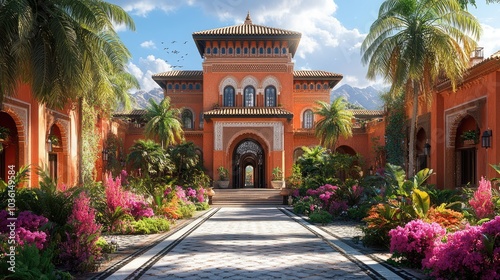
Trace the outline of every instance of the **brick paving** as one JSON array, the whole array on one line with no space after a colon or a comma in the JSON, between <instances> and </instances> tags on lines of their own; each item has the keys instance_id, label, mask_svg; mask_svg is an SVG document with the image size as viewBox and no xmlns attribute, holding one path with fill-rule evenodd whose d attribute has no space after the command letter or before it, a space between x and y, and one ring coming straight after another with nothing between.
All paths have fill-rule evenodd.
<instances>
[{"instance_id":1,"label":"brick paving","mask_svg":"<svg viewBox=\"0 0 500 280\"><path fill-rule=\"evenodd\" d=\"M400 277L371 259L327 233L328 228L310 225L302 219L276 207L248 207L244 208L231 208L211 209L209 214L199 218L169 237L141 256L136 258L108 277L96 279L251 279L419 279L415 277ZM341 231L343 235L354 234L360 230L349 224L351 232Z\"/></svg>"}]
</instances>

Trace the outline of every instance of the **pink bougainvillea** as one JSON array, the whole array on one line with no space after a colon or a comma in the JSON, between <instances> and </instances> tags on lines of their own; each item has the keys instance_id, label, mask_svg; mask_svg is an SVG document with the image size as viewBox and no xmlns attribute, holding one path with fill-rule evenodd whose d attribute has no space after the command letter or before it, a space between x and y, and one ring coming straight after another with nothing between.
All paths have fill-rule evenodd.
<instances>
[{"instance_id":1,"label":"pink bougainvillea","mask_svg":"<svg viewBox=\"0 0 500 280\"><path fill-rule=\"evenodd\" d=\"M470 226L465 229L448 235L446 242L437 242L435 247L426 257L423 262L424 268L431 271L430 275L439 279L482 279L486 280L493 279L500 279L500 217L499 216L481 226Z\"/></svg>"},{"instance_id":2,"label":"pink bougainvillea","mask_svg":"<svg viewBox=\"0 0 500 280\"><path fill-rule=\"evenodd\" d=\"M100 235L101 226L95 222L95 211L90 205L90 200L84 192L83 192L75 199L72 211L67 223L70 227L72 229L66 232L66 240L61 245L60 260L69 267L82 271L86 271L94 269L93 264L100 255L99 248L95 245Z\"/></svg>"},{"instance_id":3,"label":"pink bougainvillea","mask_svg":"<svg viewBox=\"0 0 500 280\"><path fill-rule=\"evenodd\" d=\"M446 234L446 230L436 223L431 224L420 220L412 220L403 227L398 226L398 227L389 231L389 236L391 237L390 248L391 253L394 253L393 257L397 258L401 257L405 263L420 268L422 260L423 260L427 253L431 251L434 245L435 241L441 239Z\"/></svg>"},{"instance_id":4,"label":"pink bougainvillea","mask_svg":"<svg viewBox=\"0 0 500 280\"><path fill-rule=\"evenodd\" d=\"M307 195L319 198L322 203L321 208L326 211L333 215L337 215L348 209L348 207L346 202L342 200L338 194L339 187L328 184L326 184L316 189L308 189L306 192Z\"/></svg>"},{"instance_id":5,"label":"pink bougainvillea","mask_svg":"<svg viewBox=\"0 0 500 280\"><path fill-rule=\"evenodd\" d=\"M478 219L482 219L488 217L492 217L494 214L494 205L492 199L491 182L483 178L480 180L478 188L474 193L473 198L469 200L469 203L472 207Z\"/></svg>"},{"instance_id":6,"label":"pink bougainvillea","mask_svg":"<svg viewBox=\"0 0 500 280\"><path fill-rule=\"evenodd\" d=\"M29 211L24 211L19 213L18 217L15 221L15 225L14 229L16 234L15 236L15 240L18 244L22 245L29 244L34 244L39 250L43 249L47 242L48 238L48 233L44 231L40 230L49 220L45 217L37 215ZM7 233L11 230L6 226L11 222L7 219L8 217L8 213L5 209L0 212L0 233Z\"/></svg>"}]
</instances>

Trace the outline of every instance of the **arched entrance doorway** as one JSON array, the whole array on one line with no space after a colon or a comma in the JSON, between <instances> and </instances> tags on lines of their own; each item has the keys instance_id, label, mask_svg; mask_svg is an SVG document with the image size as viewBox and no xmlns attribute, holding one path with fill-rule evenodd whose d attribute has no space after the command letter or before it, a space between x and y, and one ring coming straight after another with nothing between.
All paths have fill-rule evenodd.
<instances>
[{"instance_id":1,"label":"arched entrance doorway","mask_svg":"<svg viewBox=\"0 0 500 280\"><path fill-rule=\"evenodd\" d=\"M13 118L6 112L0 112L0 127L3 127L7 133L7 137L0 139L0 178L6 181L8 169L9 166L14 166L15 170L18 170L19 166L19 145L18 132L16 124Z\"/></svg>"},{"instance_id":2,"label":"arched entrance doorway","mask_svg":"<svg viewBox=\"0 0 500 280\"><path fill-rule=\"evenodd\" d=\"M236 188L250 187L259 188L263 188L265 176L264 172L265 168L264 151L260 143L252 139L245 139L238 143L233 152L233 186Z\"/></svg>"},{"instance_id":3,"label":"arched entrance doorway","mask_svg":"<svg viewBox=\"0 0 500 280\"><path fill-rule=\"evenodd\" d=\"M469 185L474 186L478 180L477 179L477 145L479 141L479 127L475 119L471 116L467 114L460 122L457 128L455 143L455 152L457 176L456 180L458 185L461 186Z\"/></svg>"}]
</instances>

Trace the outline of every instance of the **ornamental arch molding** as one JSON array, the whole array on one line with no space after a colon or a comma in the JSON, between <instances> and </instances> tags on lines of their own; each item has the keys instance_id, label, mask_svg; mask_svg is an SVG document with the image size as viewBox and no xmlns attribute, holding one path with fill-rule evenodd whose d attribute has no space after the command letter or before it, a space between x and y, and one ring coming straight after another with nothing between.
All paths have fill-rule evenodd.
<instances>
[{"instance_id":1,"label":"ornamental arch molding","mask_svg":"<svg viewBox=\"0 0 500 280\"><path fill-rule=\"evenodd\" d=\"M481 111L483 108L487 98L480 98L482 99L475 100L452 109L445 113L446 115L446 148L455 148L456 139L457 135L456 134L461 121L467 116L471 116L475 121L478 126L481 122Z\"/></svg>"},{"instance_id":2,"label":"ornamental arch molding","mask_svg":"<svg viewBox=\"0 0 500 280\"><path fill-rule=\"evenodd\" d=\"M253 86L255 88L256 92L256 94L262 93L262 89L258 87L258 81L255 77L251 76L247 76L241 81L241 85L240 88L242 89L241 92L242 92L245 87L249 86Z\"/></svg>"},{"instance_id":3,"label":"ornamental arch molding","mask_svg":"<svg viewBox=\"0 0 500 280\"><path fill-rule=\"evenodd\" d=\"M221 82L219 86L219 95L223 95L224 93L224 88L227 86L231 86L235 89L235 93L236 93L238 88L238 84L235 77L231 76L226 76Z\"/></svg>"},{"instance_id":4,"label":"ornamental arch molding","mask_svg":"<svg viewBox=\"0 0 500 280\"><path fill-rule=\"evenodd\" d=\"M276 90L277 95L280 95L281 90L281 86L278 80L273 76L268 76L262 81L262 85L261 88L264 89L269 86L273 86L277 89Z\"/></svg>"},{"instance_id":5,"label":"ornamental arch molding","mask_svg":"<svg viewBox=\"0 0 500 280\"><path fill-rule=\"evenodd\" d=\"M15 123L18 135L19 153L19 165L28 165L30 160L29 156L30 152L30 148L26 141L29 139L29 122L28 124L29 116L29 108L26 108L14 105L15 104L3 103L3 111L12 117Z\"/></svg>"}]
</instances>

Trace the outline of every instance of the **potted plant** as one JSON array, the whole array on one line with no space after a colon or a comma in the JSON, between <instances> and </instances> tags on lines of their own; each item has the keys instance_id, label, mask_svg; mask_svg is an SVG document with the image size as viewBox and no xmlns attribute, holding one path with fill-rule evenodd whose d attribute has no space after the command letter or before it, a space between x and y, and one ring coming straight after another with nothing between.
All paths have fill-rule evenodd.
<instances>
[{"instance_id":1,"label":"potted plant","mask_svg":"<svg viewBox=\"0 0 500 280\"><path fill-rule=\"evenodd\" d=\"M0 143L6 141L8 138L10 134L10 130L8 128L1 126L0 127Z\"/></svg>"},{"instance_id":2,"label":"potted plant","mask_svg":"<svg viewBox=\"0 0 500 280\"><path fill-rule=\"evenodd\" d=\"M59 139L56 135L52 134L51 133L48 137L48 139L52 145L52 146L57 147L59 146Z\"/></svg>"},{"instance_id":3,"label":"potted plant","mask_svg":"<svg viewBox=\"0 0 500 280\"><path fill-rule=\"evenodd\" d=\"M285 182L283 179L283 172L281 168L279 167L275 167L272 171L272 177L271 184L274 189L280 189L284 187L285 183Z\"/></svg>"},{"instance_id":4,"label":"potted plant","mask_svg":"<svg viewBox=\"0 0 500 280\"><path fill-rule=\"evenodd\" d=\"M463 144L466 145L474 145L478 143L478 132L475 130L466 130L460 136L463 141Z\"/></svg>"},{"instance_id":5,"label":"potted plant","mask_svg":"<svg viewBox=\"0 0 500 280\"><path fill-rule=\"evenodd\" d=\"M3 143L8 140L8 138L10 134L10 130L8 128L0 126L0 152L4 151L3 150Z\"/></svg>"},{"instance_id":6,"label":"potted plant","mask_svg":"<svg viewBox=\"0 0 500 280\"><path fill-rule=\"evenodd\" d=\"M229 173L227 169L223 166L219 166L217 170L219 175L218 186L221 188L228 188L229 184Z\"/></svg>"}]
</instances>

